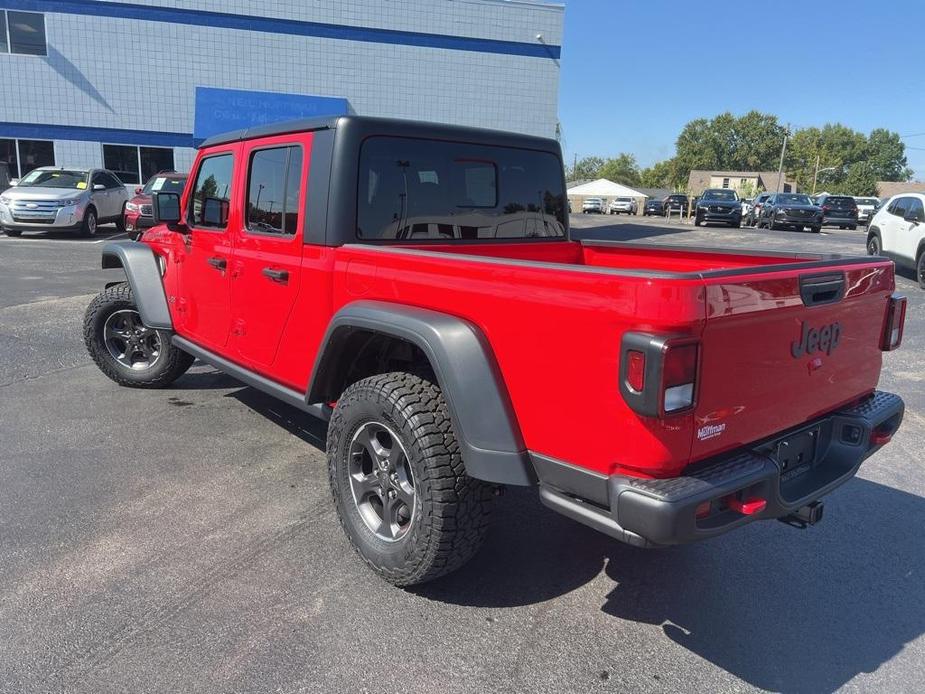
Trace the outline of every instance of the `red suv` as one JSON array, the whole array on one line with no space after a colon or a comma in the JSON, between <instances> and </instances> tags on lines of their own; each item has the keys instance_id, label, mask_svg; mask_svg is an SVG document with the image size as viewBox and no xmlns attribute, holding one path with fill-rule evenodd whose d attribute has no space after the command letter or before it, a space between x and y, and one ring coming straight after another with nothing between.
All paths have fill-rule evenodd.
<instances>
[{"instance_id":1,"label":"red suv","mask_svg":"<svg viewBox=\"0 0 925 694\"><path fill-rule=\"evenodd\" d=\"M556 140L445 125L350 116L269 125L213 137L202 144L184 193L157 191L152 202L157 223L140 242L114 241L103 246L103 268L124 267L127 281L107 287L87 308L84 343L102 371L120 385L145 388L166 387L199 359L309 415L327 420L328 479L334 507L350 541L371 568L398 586L420 583L454 570L475 554L486 532L499 485L533 485L546 506L631 545L657 547L710 538L757 520L778 518L802 528L822 518L822 497L854 476L862 462L888 442L904 416L900 397L877 390L883 354L901 343L906 300L894 295L893 264L887 259L571 240L561 153ZM855 507L853 523L890 509ZM204 436L226 436L227 427L217 422ZM197 454L167 436L178 456Z\"/></svg>"},{"instance_id":2,"label":"red suv","mask_svg":"<svg viewBox=\"0 0 925 694\"><path fill-rule=\"evenodd\" d=\"M131 238L137 240L146 228L150 228L154 223L152 213L152 195L160 191L182 193L188 174L173 172L159 172L150 178L143 188L138 186L135 191L135 196L126 203L124 213L125 228Z\"/></svg>"}]
</instances>

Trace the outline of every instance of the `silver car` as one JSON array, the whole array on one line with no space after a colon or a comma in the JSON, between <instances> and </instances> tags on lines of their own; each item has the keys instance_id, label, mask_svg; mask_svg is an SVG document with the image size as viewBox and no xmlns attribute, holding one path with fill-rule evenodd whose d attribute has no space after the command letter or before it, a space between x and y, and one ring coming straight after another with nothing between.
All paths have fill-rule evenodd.
<instances>
[{"instance_id":1,"label":"silver car","mask_svg":"<svg viewBox=\"0 0 925 694\"><path fill-rule=\"evenodd\" d=\"M124 230L123 209L129 197L128 190L112 172L102 169L79 169L48 167L41 167L31 171L13 186L0 194L0 226L8 236L18 236L25 231L74 231L83 236L95 236L99 224L115 222L120 232Z\"/></svg>"}]
</instances>

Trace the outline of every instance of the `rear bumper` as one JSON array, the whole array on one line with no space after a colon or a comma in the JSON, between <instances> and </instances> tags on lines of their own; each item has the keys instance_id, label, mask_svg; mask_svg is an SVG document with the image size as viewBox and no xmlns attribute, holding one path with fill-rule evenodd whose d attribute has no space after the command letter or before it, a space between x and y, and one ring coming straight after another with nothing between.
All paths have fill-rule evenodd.
<instances>
[{"instance_id":1,"label":"rear bumper","mask_svg":"<svg viewBox=\"0 0 925 694\"><path fill-rule=\"evenodd\" d=\"M839 216L827 215L823 217L823 225L855 225L859 222L857 218L850 216Z\"/></svg>"},{"instance_id":2,"label":"rear bumper","mask_svg":"<svg viewBox=\"0 0 925 694\"><path fill-rule=\"evenodd\" d=\"M756 520L783 518L812 503L852 478L865 459L878 450L900 425L904 411L903 400L894 394L878 392L853 407L845 408L756 445L697 465L683 476L667 479L645 479L614 475L607 477L541 456L532 456L541 485L540 498L547 506L629 544L647 547L688 543L714 537ZM786 458L781 445L803 435L814 437L816 453L812 464L799 464ZM763 509L750 513L735 509L739 501L764 500Z\"/></svg>"}]
</instances>

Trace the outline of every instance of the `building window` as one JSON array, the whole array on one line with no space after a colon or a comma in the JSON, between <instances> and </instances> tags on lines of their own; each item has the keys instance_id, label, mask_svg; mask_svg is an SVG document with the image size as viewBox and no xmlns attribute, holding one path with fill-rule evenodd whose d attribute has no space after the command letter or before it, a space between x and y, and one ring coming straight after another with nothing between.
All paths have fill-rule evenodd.
<instances>
[{"instance_id":1,"label":"building window","mask_svg":"<svg viewBox=\"0 0 925 694\"><path fill-rule=\"evenodd\" d=\"M39 167L55 165L54 145L53 141L43 140L0 140L0 161L7 162L11 177L21 178L34 169Z\"/></svg>"},{"instance_id":2,"label":"building window","mask_svg":"<svg viewBox=\"0 0 925 694\"><path fill-rule=\"evenodd\" d=\"M139 185L158 172L172 171L174 166L174 153L172 148L141 147L130 145L103 144L103 167L115 173L124 184L130 184Z\"/></svg>"},{"instance_id":3,"label":"building window","mask_svg":"<svg viewBox=\"0 0 925 694\"><path fill-rule=\"evenodd\" d=\"M255 151L251 157L248 186L247 230L257 232L287 234L295 234L298 228L299 214L299 196L301 179L302 149L298 146L288 146Z\"/></svg>"},{"instance_id":4,"label":"building window","mask_svg":"<svg viewBox=\"0 0 925 694\"><path fill-rule=\"evenodd\" d=\"M722 187L722 188L727 189L729 188L730 183L730 179L728 178L723 178Z\"/></svg>"},{"instance_id":5,"label":"building window","mask_svg":"<svg viewBox=\"0 0 925 694\"><path fill-rule=\"evenodd\" d=\"M44 15L40 13L13 11L8 10L0 17L3 26L0 30L0 52L8 52L16 54L47 56L46 32Z\"/></svg>"},{"instance_id":6,"label":"building window","mask_svg":"<svg viewBox=\"0 0 925 694\"><path fill-rule=\"evenodd\" d=\"M746 186L748 183L748 179L746 178L741 178L740 181L740 186Z\"/></svg>"}]
</instances>

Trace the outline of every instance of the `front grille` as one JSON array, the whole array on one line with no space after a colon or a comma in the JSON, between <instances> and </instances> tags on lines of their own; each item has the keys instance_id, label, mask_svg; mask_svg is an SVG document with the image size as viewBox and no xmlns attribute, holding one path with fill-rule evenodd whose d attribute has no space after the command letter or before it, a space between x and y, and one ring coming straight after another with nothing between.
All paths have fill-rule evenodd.
<instances>
[{"instance_id":1,"label":"front grille","mask_svg":"<svg viewBox=\"0 0 925 694\"><path fill-rule=\"evenodd\" d=\"M814 216L814 212L810 210L796 209L788 209L787 214L792 217L806 218Z\"/></svg>"},{"instance_id":2,"label":"front grille","mask_svg":"<svg viewBox=\"0 0 925 694\"><path fill-rule=\"evenodd\" d=\"M59 205L56 201L36 200L22 200L14 199L9 206L14 221L22 223L50 223L54 222Z\"/></svg>"},{"instance_id":3,"label":"front grille","mask_svg":"<svg viewBox=\"0 0 925 694\"><path fill-rule=\"evenodd\" d=\"M709 208L711 212L728 214L732 211L730 208L722 206L714 205Z\"/></svg>"}]
</instances>

